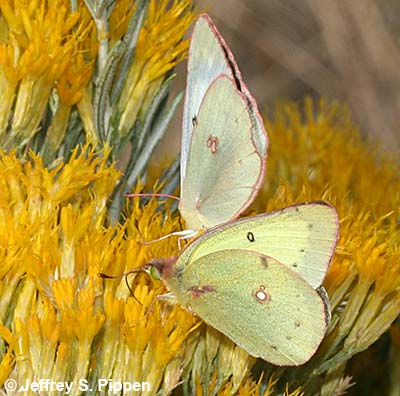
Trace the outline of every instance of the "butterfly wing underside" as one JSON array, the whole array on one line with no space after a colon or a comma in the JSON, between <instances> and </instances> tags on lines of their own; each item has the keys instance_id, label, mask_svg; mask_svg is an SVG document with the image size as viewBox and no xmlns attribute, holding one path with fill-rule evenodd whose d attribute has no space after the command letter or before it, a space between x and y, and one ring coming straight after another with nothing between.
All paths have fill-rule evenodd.
<instances>
[{"instance_id":1,"label":"butterfly wing underside","mask_svg":"<svg viewBox=\"0 0 400 396\"><path fill-rule=\"evenodd\" d=\"M189 262L193 265L200 257L216 251L237 248L254 251L271 257L285 265L305 279L314 288L320 286L328 269L338 237L338 218L335 209L329 204L322 202L313 202L305 204L296 205L280 210L227 223L210 230L187 247L183 253L184 258L180 263Z\"/></svg>"},{"instance_id":2,"label":"butterfly wing underside","mask_svg":"<svg viewBox=\"0 0 400 396\"><path fill-rule=\"evenodd\" d=\"M233 71L230 66L221 46L220 46L215 32L212 28L212 23L210 19L207 15L201 15L197 21L192 34L189 52L187 72L186 94L184 102L182 135L181 152L181 188L185 178L188 159L194 124L197 118L201 102L208 88L211 84L219 75L224 74L233 78Z\"/></svg>"},{"instance_id":3,"label":"butterfly wing underside","mask_svg":"<svg viewBox=\"0 0 400 396\"><path fill-rule=\"evenodd\" d=\"M309 360L317 349L326 331L326 318L325 305L316 291L294 272L274 259L246 250L233 249L214 252L200 258L186 268L178 277L166 282L181 304L190 306L190 309L205 321L227 336L253 356L258 357L277 365L299 365Z\"/></svg>"},{"instance_id":4,"label":"butterfly wing underside","mask_svg":"<svg viewBox=\"0 0 400 396\"><path fill-rule=\"evenodd\" d=\"M223 74L231 78L239 91L243 94L246 99L252 123L252 140L264 164L267 154L268 140L262 119L257 108L257 104L244 83L235 59L230 49L208 15L203 13L198 19L193 30L188 57L186 93L184 102L181 153L181 190L184 182L194 127L199 116L199 111L202 100L212 82ZM264 165L258 183L262 182L264 174Z\"/></svg>"},{"instance_id":5,"label":"butterfly wing underside","mask_svg":"<svg viewBox=\"0 0 400 396\"><path fill-rule=\"evenodd\" d=\"M188 228L198 230L204 227L208 228L227 221L235 217L251 203L257 191L256 186L263 171L263 160L260 156L252 140L252 121L246 99L236 87L235 83L226 76L219 76L210 86L204 97L193 132L189 158L186 168L186 175L182 188L179 209L186 222Z\"/></svg>"}]
</instances>

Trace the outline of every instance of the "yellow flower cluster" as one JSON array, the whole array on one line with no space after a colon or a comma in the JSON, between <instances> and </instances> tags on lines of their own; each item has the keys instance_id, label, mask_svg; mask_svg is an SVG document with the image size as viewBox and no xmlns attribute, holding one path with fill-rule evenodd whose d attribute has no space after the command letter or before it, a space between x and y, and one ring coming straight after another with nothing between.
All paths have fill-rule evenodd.
<instances>
[{"instance_id":1,"label":"yellow flower cluster","mask_svg":"<svg viewBox=\"0 0 400 396\"><path fill-rule=\"evenodd\" d=\"M351 385L346 373L346 362L354 355L368 348L387 331L400 312L400 253L399 204L400 178L396 161L383 156L362 138L341 106L320 101L318 106L308 99L303 107L292 103L279 105L266 125L271 140L265 185L253 206L256 212L269 211L305 201L326 200L336 206L340 219L340 240L324 285L329 295L333 314L328 333L316 355L304 366L276 370L270 365L262 365L263 375L254 381L251 372L255 360L220 333L209 327L177 305L171 305L157 297L167 292L162 283L143 272L143 265L153 258L170 257L179 253L175 237L147 245L140 244L181 229L179 219L171 213L168 202L160 203L153 199L142 207L137 198L128 202L122 224L108 225L110 197L122 175L110 164L110 148L97 152L88 146L75 149L67 162L60 160L49 167L44 166L42 156L31 153L29 160L22 161L15 152L0 154L0 384L11 378L19 384L41 378L74 382L73 395L82 394L77 386L79 379L87 379L95 390L98 378L110 378L114 381L143 381L152 385L143 395L170 394L180 383L184 393L200 395L274 395L299 396L303 393L329 395L345 391ZM68 126L72 104L77 104L89 143L96 144L90 81L102 31L96 33L92 18L81 0L75 13L67 0L5 0L0 2L0 85L3 96L0 105L0 145L19 149L37 133L47 106L57 97L56 111L46 137L49 150L58 148ZM119 134L130 132L140 112L145 113L168 73L185 55L188 43L181 38L194 17L188 0L149 0L149 9L135 49L135 61L129 71L118 102ZM120 0L114 6L107 38L111 47L125 34L135 8L130 1ZM393 327L392 336L398 349L399 328ZM113 274L117 279L101 279L97 273Z\"/></svg>"},{"instance_id":2,"label":"yellow flower cluster","mask_svg":"<svg viewBox=\"0 0 400 396\"><path fill-rule=\"evenodd\" d=\"M0 358L0 380L15 379L19 385L40 378L49 378L55 381L72 381L77 385L82 378L95 385L98 378L111 378L115 381L135 380L151 383L150 395L161 391L167 395L185 378L199 395L217 391L221 395L229 394L254 395L259 386L252 381L249 372L255 360L215 330L200 324L197 319L177 305L170 305L155 298L166 291L161 282L142 272L129 274L126 280L134 294L130 293L124 278L118 280L100 279L98 272L118 276L127 271L137 269L154 257L167 257L178 253L176 241L172 238L152 245L141 245L142 241L156 238L160 232L167 233L179 228L179 219L171 217L167 207L166 212L158 211L160 204L153 200L142 208L137 200L133 200L126 223L115 226L106 226L107 200L120 175L114 168L106 166L109 150L98 153L87 148L76 148L68 163L60 163L53 171L44 167L40 158L32 154L31 160L22 163L14 154L0 156L0 252L2 265L0 271L0 331L2 347ZM273 395L275 383L271 381L266 394ZM81 394L80 390L74 386L72 394Z\"/></svg>"},{"instance_id":3,"label":"yellow flower cluster","mask_svg":"<svg viewBox=\"0 0 400 396\"><path fill-rule=\"evenodd\" d=\"M116 1L108 21L103 22L107 27L106 31L97 26L83 0L76 1L76 9L72 9L70 0L5 0L0 2L0 86L2 90L2 100L0 104L0 143L3 148L23 150L43 127L41 123L48 124L42 155L46 161L59 149L65 139L74 104L77 108L87 140L98 145L99 139L93 120L96 105L93 101L94 89L98 82L93 80L103 77L104 64L117 43L127 31L129 22L135 10L134 1ZM174 66L184 59L188 46L188 40L183 40L183 36L195 17L191 0L149 0L149 7L135 48L133 61L126 75L117 76L124 81L123 88L113 111L113 121L117 123L114 127L122 137L131 133L140 111L143 117L149 105ZM100 40L106 40L108 53L99 53ZM92 77L95 66L98 75Z\"/></svg>"},{"instance_id":4,"label":"yellow flower cluster","mask_svg":"<svg viewBox=\"0 0 400 396\"><path fill-rule=\"evenodd\" d=\"M140 34L135 52L135 62L127 76L129 83L124 86L118 106L121 117L119 125L119 132L124 136L134 124L140 110L144 114L168 73L186 56L189 42L181 39L197 15L190 11L191 1L187 0L160 0L156 1L152 0L149 5L148 15ZM119 30L115 34L115 38L119 38Z\"/></svg>"},{"instance_id":5,"label":"yellow flower cluster","mask_svg":"<svg viewBox=\"0 0 400 396\"><path fill-rule=\"evenodd\" d=\"M376 144L366 141L352 124L348 111L337 104L328 104L322 99L317 106L310 100L306 100L304 108L292 103L279 106L274 114L274 120L266 124L271 140L265 189L258 200L258 208L267 202L263 209L268 211L295 203L322 199L331 202L337 209L340 220L340 237L334 258L324 283L330 299L333 316L327 336L317 354L308 365L317 374L339 364L343 375L346 361L355 354L368 348L387 330L400 313L400 230L398 225L400 206L399 198L400 182L397 162L387 154L379 154ZM325 384L325 394L329 395L343 381L338 374L335 380Z\"/></svg>"},{"instance_id":6,"label":"yellow flower cluster","mask_svg":"<svg viewBox=\"0 0 400 396\"><path fill-rule=\"evenodd\" d=\"M135 296L130 296L124 281L103 281L97 273L106 271L118 274L146 262L146 249L137 244L138 235L125 237L130 232L128 223L124 226L105 226L107 200L119 176L115 168L104 166L109 152L104 150L102 159L93 152L85 148L80 155L77 148L69 161L50 171L43 166L39 157L33 157L31 162L21 163L13 154L0 156L0 177L2 181L0 200L0 254L2 259L0 292L2 345L8 344L7 353L2 352L0 379L15 378L20 385L38 378L50 378L55 381L73 381L76 385L80 379L113 378L114 381L132 379L149 382L153 389L152 394L156 394L157 389L173 389L179 381L183 366L176 361L183 343L197 320L177 306L172 309L159 302L154 303L154 296L161 293L162 286L158 280L156 284L147 276L137 276L134 281ZM135 219L145 229L143 222L145 218L157 227L162 226L154 219L155 203L143 213L136 213ZM171 376L167 382L163 374L166 370ZM74 388L74 394L80 394L79 390Z\"/></svg>"},{"instance_id":7,"label":"yellow flower cluster","mask_svg":"<svg viewBox=\"0 0 400 396\"><path fill-rule=\"evenodd\" d=\"M3 147L19 147L31 139L38 131L38 127L55 88L60 102L56 121L53 125L56 130L51 135L54 140L59 140L58 134L63 135L70 112L71 106L81 100L84 89L92 74L93 60L97 44L88 39L93 27L88 12L81 6L78 12L70 12L70 2L63 0L46 1L40 0L5 0L0 3L2 17L0 21L2 36L0 42L0 85L2 89L2 100L0 104L0 141ZM8 122L12 114L11 132L8 132ZM15 100L15 109L11 108Z\"/></svg>"}]
</instances>

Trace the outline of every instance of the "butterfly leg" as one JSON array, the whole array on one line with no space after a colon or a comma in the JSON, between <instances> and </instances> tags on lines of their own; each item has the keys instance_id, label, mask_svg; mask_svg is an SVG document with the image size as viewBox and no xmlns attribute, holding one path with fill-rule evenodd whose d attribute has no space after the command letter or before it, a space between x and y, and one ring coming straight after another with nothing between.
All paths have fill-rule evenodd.
<instances>
[{"instance_id":1,"label":"butterfly leg","mask_svg":"<svg viewBox=\"0 0 400 396\"><path fill-rule=\"evenodd\" d=\"M173 236L178 236L178 247L180 251L181 249L181 241L187 239L191 238L197 235L197 231L193 230L185 230L181 231L177 231L166 235L154 240L146 241L142 241L138 243L141 245L147 245L155 243L163 240Z\"/></svg>"}]
</instances>

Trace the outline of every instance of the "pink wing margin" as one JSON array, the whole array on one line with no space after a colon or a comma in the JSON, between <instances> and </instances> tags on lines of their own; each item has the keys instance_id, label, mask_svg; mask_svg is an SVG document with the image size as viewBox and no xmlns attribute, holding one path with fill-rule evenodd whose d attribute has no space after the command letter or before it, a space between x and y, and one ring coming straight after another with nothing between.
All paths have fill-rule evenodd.
<instances>
[{"instance_id":1,"label":"pink wing margin","mask_svg":"<svg viewBox=\"0 0 400 396\"><path fill-rule=\"evenodd\" d=\"M234 56L232 52L211 19L207 14L202 14L196 23L192 33L192 41L196 34L196 28L201 21L205 22L215 38L215 41L221 51L221 57L225 62L226 71L229 72L238 89L244 96L247 102L252 121L253 127L252 142L261 159L261 163L259 176L249 196L243 204L239 211L236 212L232 218L225 220L228 221L234 219L247 209L255 198L264 180L266 169L267 150L269 142L262 118L259 112L255 98L251 94L243 80L241 73ZM190 143L186 141L190 139L193 132L193 126L186 127L191 130L189 136L183 132L182 139L182 151L187 150L181 154L181 188L183 188L183 182L185 175L188 158L190 150ZM191 66L190 60L193 49L189 50L189 58L187 66L187 83L183 122L184 126L183 129L185 132L185 125L189 125L193 117L198 116L199 108L196 114L187 114L187 108L189 99L189 86L192 81L190 80ZM222 75L227 73L216 74L210 83ZM198 103L200 108L202 100Z\"/></svg>"}]
</instances>

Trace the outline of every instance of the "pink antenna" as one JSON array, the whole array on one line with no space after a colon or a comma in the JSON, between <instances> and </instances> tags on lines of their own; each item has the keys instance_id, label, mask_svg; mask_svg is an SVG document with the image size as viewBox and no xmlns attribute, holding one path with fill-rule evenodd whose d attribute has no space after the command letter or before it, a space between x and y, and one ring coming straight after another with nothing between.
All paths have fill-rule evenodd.
<instances>
[{"instance_id":1,"label":"pink antenna","mask_svg":"<svg viewBox=\"0 0 400 396\"><path fill-rule=\"evenodd\" d=\"M174 199L179 201L181 199L177 197L172 195L166 194L147 193L126 193L125 196L130 198L131 197L162 197L167 198Z\"/></svg>"}]
</instances>

